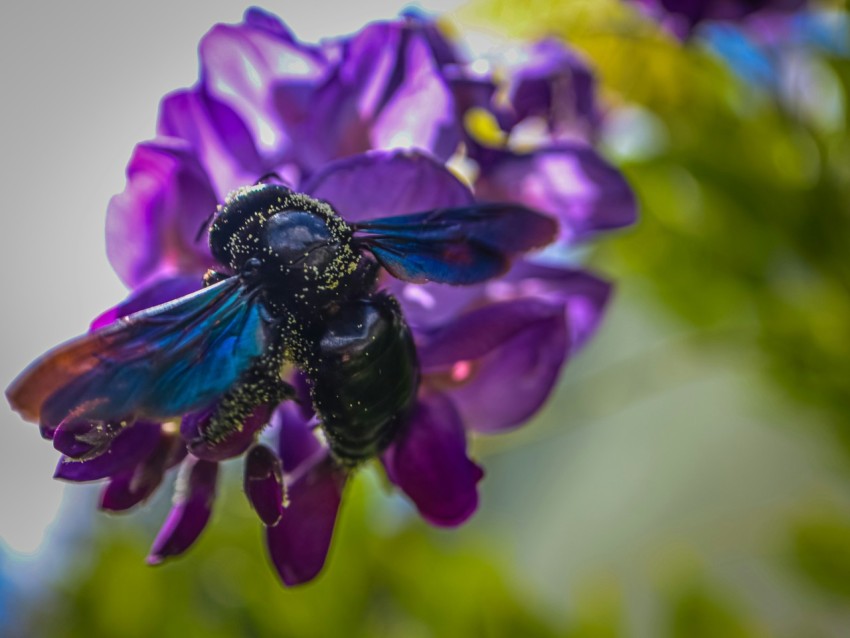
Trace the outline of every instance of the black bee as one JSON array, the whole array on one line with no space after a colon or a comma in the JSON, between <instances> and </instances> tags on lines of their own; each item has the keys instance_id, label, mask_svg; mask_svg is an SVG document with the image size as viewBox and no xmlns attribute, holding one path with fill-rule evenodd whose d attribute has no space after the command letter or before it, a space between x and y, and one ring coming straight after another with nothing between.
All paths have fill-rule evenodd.
<instances>
[{"instance_id":1,"label":"black bee","mask_svg":"<svg viewBox=\"0 0 850 638\"><path fill-rule=\"evenodd\" d=\"M209 234L210 251L220 265L206 274L202 291L126 317L111 325L61 345L32 363L6 391L12 407L48 431L68 420L125 425L139 419L166 420L215 405L212 417L201 435L205 443L214 443L237 430L256 407L294 397L293 388L282 379L283 369L294 364L307 380L313 405L335 459L351 466L382 452L404 424L406 414L416 398L420 375L413 338L396 300L378 287L381 269L402 280L416 282L432 281L458 285L478 283L503 273L514 255L545 245L556 236L555 220L514 204L480 204L385 218L354 224L347 223L328 204L275 183L260 183L234 191L211 219Z\"/></svg>"}]
</instances>

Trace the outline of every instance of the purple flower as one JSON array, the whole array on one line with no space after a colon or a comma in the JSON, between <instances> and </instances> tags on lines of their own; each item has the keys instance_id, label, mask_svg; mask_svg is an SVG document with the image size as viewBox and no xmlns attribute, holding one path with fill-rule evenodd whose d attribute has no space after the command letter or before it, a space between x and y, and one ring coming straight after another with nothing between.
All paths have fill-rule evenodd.
<instances>
[{"instance_id":1,"label":"purple flower","mask_svg":"<svg viewBox=\"0 0 850 638\"><path fill-rule=\"evenodd\" d=\"M566 363L596 332L612 292L610 283L561 259L562 249L635 221L636 201L623 176L597 153L592 144L602 115L596 100L594 76L587 63L557 41L543 41L506 57L501 69L484 72L442 35L432 22L418 16L369 25L355 35L315 46L302 43L274 16L251 8L241 24L214 26L200 44L201 72L196 86L167 95L159 107L158 138L138 145L127 167L127 188L110 202L107 219L108 258L131 292L127 300L96 318L91 330L100 330L128 315L200 290L206 270L215 264L207 243L196 238L229 191L273 172L295 190L329 203L348 222L490 202L513 202L545 213L559 222L558 244L550 258L518 258L503 276L472 286L406 283L382 273L381 286L398 299L414 340L422 377L419 393L380 457L388 478L408 496L426 520L441 527L461 524L476 511L483 470L468 454L469 434L492 434L521 426L545 403ZM181 466L174 505L147 559L154 564L186 551L200 535L211 515L219 461L245 454L244 491L265 527L270 558L286 586L312 580L324 566L350 468L328 449L306 380L298 374L288 378L295 395L270 393L245 412L225 436L207 437L219 403L233 398L224 396L183 416L182 422L94 422L72 418L41 430L64 455L55 476L70 481L108 480L100 501L103 509L122 512L147 499L171 467ZM256 443L267 424L277 435L278 450ZM492 124L491 136L473 125L476 117ZM27 403L12 389L12 403ZM22 410L25 417L38 421L38 414Z\"/></svg>"},{"instance_id":2,"label":"purple flower","mask_svg":"<svg viewBox=\"0 0 850 638\"><path fill-rule=\"evenodd\" d=\"M808 4L807 0L630 0L643 8L649 15L658 20L671 32L682 39L689 38L700 24L707 21L739 21L755 14L781 14L799 10Z\"/></svg>"}]
</instances>

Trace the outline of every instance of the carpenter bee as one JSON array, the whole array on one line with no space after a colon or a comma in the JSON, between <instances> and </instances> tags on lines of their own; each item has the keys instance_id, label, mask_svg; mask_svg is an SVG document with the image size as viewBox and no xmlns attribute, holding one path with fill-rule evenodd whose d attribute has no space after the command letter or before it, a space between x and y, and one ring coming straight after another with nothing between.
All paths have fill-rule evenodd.
<instances>
[{"instance_id":1,"label":"carpenter bee","mask_svg":"<svg viewBox=\"0 0 850 638\"><path fill-rule=\"evenodd\" d=\"M233 191L212 216L207 230L210 247L218 266L206 274L202 290L125 318L59 346L32 363L6 390L11 406L25 417L50 431L68 419L121 427L138 420L163 421L215 405L213 416L201 436L211 444L233 432L258 406L294 397L293 387L283 380L282 370L294 365L306 379L313 405L334 458L350 467L382 452L400 429L416 396L420 374L412 334L395 299L379 287L381 271L405 281L467 285L481 282L505 272L511 257L549 243L557 233L554 219L514 204L477 204L348 224L330 205L276 183L260 183Z\"/></svg>"}]
</instances>

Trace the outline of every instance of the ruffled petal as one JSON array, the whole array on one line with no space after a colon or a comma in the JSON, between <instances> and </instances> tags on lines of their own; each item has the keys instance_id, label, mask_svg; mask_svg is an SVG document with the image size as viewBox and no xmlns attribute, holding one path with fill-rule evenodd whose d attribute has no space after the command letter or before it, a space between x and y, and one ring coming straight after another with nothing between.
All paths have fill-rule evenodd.
<instances>
[{"instance_id":1,"label":"ruffled petal","mask_svg":"<svg viewBox=\"0 0 850 638\"><path fill-rule=\"evenodd\" d=\"M287 484L289 503L283 510L280 521L275 526L266 528L268 550L273 563L285 585L293 586L305 583L316 577L323 567L329 549L347 475L327 457Z\"/></svg>"},{"instance_id":2,"label":"ruffled petal","mask_svg":"<svg viewBox=\"0 0 850 638\"><path fill-rule=\"evenodd\" d=\"M210 178L219 201L223 201L228 192L238 187L253 183L270 169L264 163L257 150L251 133L242 119L229 105L208 94L201 87L171 93L161 101L157 126L158 134L187 140L192 146Z\"/></svg>"},{"instance_id":3,"label":"ruffled petal","mask_svg":"<svg viewBox=\"0 0 850 638\"><path fill-rule=\"evenodd\" d=\"M540 408L554 387L569 350L569 336L563 304L524 298L490 305L465 314L421 339L420 355L427 386L441 389L449 395L460 413L467 428L491 434L521 425Z\"/></svg>"},{"instance_id":4,"label":"ruffled petal","mask_svg":"<svg viewBox=\"0 0 850 638\"><path fill-rule=\"evenodd\" d=\"M98 316L91 325L89 330L93 331L110 324L125 316L162 304L192 293L202 288L202 278L195 275L179 275L154 280L136 289L121 303Z\"/></svg>"},{"instance_id":5,"label":"ruffled petal","mask_svg":"<svg viewBox=\"0 0 850 638\"><path fill-rule=\"evenodd\" d=\"M283 469L279 457L268 447L261 445L257 445L250 450L245 460L244 489L249 502L265 525L274 525L280 520L284 505Z\"/></svg>"},{"instance_id":6,"label":"ruffled petal","mask_svg":"<svg viewBox=\"0 0 850 638\"><path fill-rule=\"evenodd\" d=\"M314 170L330 161L378 148L418 148L444 159L450 156L460 140L461 128L456 120L452 94L441 73L427 35L412 22L372 23L339 44L337 60L329 71L327 79L309 98L309 107L301 124L292 131L296 141L294 150L307 169ZM421 104L428 104L428 109L422 109Z\"/></svg>"},{"instance_id":7,"label":"ruffled petal","mask_svg":"<svg viewBox=\"0 0 850 638\"><path fill-rule=\"evenodd\" d=\"M460 416L450 400L441 394L433 393L420 399L413 411L405 428L383 455L383 462L390 480L401 488L414 503L424 518L433 524L443 526L456 526L467 520L478 507L477 483L483 476L483 470L468 458L466 452L466 437Z\"/></svg>"},{"instance_id":8,"label":"ruffled petal","mask_svg":"<svg viewBox=\"0 0 850 638\"><path fill-rule=\"evenodd\" d=\"M145 422L137 422L122 429L105 451L90 460L75 461L67 457L61 458L53 478L77 482L92 481L109 477L124 471L130 470L154 451L160 439L161 425Z\"/></svg>"},{"instance_id":9,"label":"ruffled petal","mask_svg":"<svg viewBox=\"0 0 850 638\"><path fill-rule=\"evenodd\" d=\"M218 464L189 456L183 463L175 490L174 504L156 538L147 559L148 563L154 565L163 562L166 558L181 554L193 544L205 527L210 517L215 495L218 470Z\"/></svg>"},{"instance_id":10,"label":"ruffled petal","mask_svg":"<svg viewBox=\"0 0 850 638\"><path fill-rule=\"evenodd\" d=\"M387 101L375 119L371 134L371 147L383 149L423 149L443 161L451 157L461 141L461 124L457 118L453 94L438 67L425 36L410 36L403 63L405 80L398 89ZM427 103L427 110L421 107Z\"/></svg>"},{"instance_id":11,"label":"ruffled petal","mask_svg":"<svg viewBox=\"0 0 850 638\"><path fill-rule=\"evenodd\" d=\"M256 148L266 163L273 165L282 160L290 150L290 134L292 123L287 121L287 114L278 110L275 95L276 88L282 87L286 90L290 109L307 107L307 101L314 85L324 76L326 62L319 49L298 42L280 21L270 14L256 8L247 10L243 23L235 25L218 24L206 34L200 43L201 81L205 91L231 107L249 129Z\"/></svg>"},{"instance_id":12,"label":"ruffled petal","mask_svg":"<svg viewBox=\"0 0 850 638\"><path fill-rule=\"evenodd\" d=\"M348 221L353 222L396 215L400 215L439 208L462 206L472 203L473 197L467 187L439 162L418 152L390 151L376 151L333 162L304 183L303 190L314 197L327 201Z\"/></svg>"},{"instance_id":13,"label":"ruffled petal","mask_svg":"<svg viewBox=\"0 0 850 638\"><path fill-rule=\"evenodd\" d=\"M489 151L481 159L481 171L476 186L476 196L487 200L514 202L551 214L560 220L561 241L574 242L587 239L599 232L620 228L634 223L637 215L636 199L628 183L620 172L600 157L592 148L580 145L563 144L527 154L517 154L506 151Z\"/></svg>"},{"instance_id":14,"label":"ruffled petal","mask_svg":"<svg viewBox=\"0 0 850 638\"><path fill-rule=\"evenodd\" d=\"M107 254L114 269L128 287L135 288L155 278L178 274L195 274L200 276L214 264L206 240L196 241L198 230L216 209L217 198L206 174L187 142L169 137L138 144L127 168L127 184L125 190L111 199L107 212Z\"/></svg>"}]
</instances>

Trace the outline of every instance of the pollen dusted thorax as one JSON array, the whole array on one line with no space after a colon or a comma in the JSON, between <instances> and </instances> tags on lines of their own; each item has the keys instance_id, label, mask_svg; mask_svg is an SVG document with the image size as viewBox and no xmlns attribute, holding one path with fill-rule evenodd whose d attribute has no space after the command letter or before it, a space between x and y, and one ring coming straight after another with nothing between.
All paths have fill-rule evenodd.
<instances>
[{"instance_id":1,"label":"pollen dusted thorax","mask_svg":"<svg viewBox=\"0 0 850 638\"><path fill-rule=\"evenodd\" d=\"M413 341L398 304L388 295L377 291L377 264L354 246L353 229L327 204L273 183L241 188L230 194L211 224L209 237L212 254L228 272L208 275L210 282L227 275L238 275L247 289L260 298L269 315L272 347L224 397L210 422L209 434L220 439L239 427L255 407L280 392L282 398L292 398L291 388L280 379L283 369L294 364L307 378L312 400L333 453L341 463L352 466L381 452L393 437L415 397L420 376Z\"/></svg>"}]
</instances>

